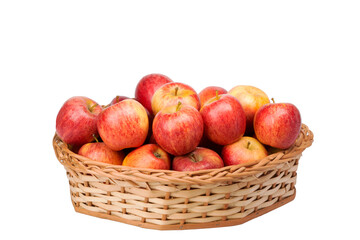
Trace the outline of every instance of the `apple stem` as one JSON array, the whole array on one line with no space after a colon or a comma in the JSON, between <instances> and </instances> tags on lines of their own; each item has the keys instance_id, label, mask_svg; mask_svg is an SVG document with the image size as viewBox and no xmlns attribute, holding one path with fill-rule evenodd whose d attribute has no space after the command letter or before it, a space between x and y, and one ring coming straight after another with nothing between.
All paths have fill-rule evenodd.
<instances>
[{"instance_id":1,"label":"apple stem","mask_svg":"<svg viewBox=\"0 0 360 240\"><path fill-rule=\"evenodd\" d=\"M115 103L118 103L119 100L119 96L116 96Z\"/></svg>"},{"instance_id":2,"label":"apple stem","mask_svg":"<svg viewBox=\"0 0 360 240\"><path fill-rule=\"evenodd\" d=\"M216 100L219 100L220 98L218 94L218 90L216 90Z\"/></svg>"},{"instance_id":3,"label":"apple stem","mask_svg":"<svg viewBox=\"0 0 360 240\"><path fill-rule=\"evenodd\" d=\"M190 154L191 161L196 163L197 162L199 161L197 160L195 154L191 153L193 154Z\"/></svg>"},{"instance_id":4,"label":"apple stem","mask_svg":"<svg viewBox=\"0 0 360 240\"><path fill-rule=\"evenodd\" d=\"M182 103L179 101L176 108L176 112L180 110L180 107Z\"/></svg>"},{"instance_id":5,"label":"apple stem","mask_svg":"<svg viewBox=\"0 0 360 240\"><path fill-rule=\"evenodd\" d=\"M93 135L92 135L96 142L98 143L99 142L96 136L95 135L94 133Z\"/></svg>"},{"instance_id":6,"label":"apple stem","mask_svg":"<svg viewBox=\"0 0 360 240\"><path fill-rule=\"evenodd\" d=\"M247 149L249 149L250 143L249 141L247 144Z\"/></svg>"},{"instance_id":7,"label":"apple stem","mask_svg":"<svg viewBox=\"0 0 360 240\"><path fill-rule=\"evenodd\" d=\"M175 96L177 96L178 91L179 87L176 87L175 90Z\"/></svg>"},{"instance_id":8,"label":"apple stem","mask_svg":"<svg viewBox=\"0 0 360 240\"><path fill-rule=\"evenodd\" d=\"M275 103L275 102L274 98L271 98L272 102Z\"/></svg>"},{"instance_id":9,"label":"apple stem","mask_svg":"<svg viewBox=\"0 0 360 240\"><path fill-rule=\"evenodd\" d=\"M92 112L95 107L99 105L97 104L93 104L93 105L89 107L89 111Z\"/></svg>"}]
</instances>

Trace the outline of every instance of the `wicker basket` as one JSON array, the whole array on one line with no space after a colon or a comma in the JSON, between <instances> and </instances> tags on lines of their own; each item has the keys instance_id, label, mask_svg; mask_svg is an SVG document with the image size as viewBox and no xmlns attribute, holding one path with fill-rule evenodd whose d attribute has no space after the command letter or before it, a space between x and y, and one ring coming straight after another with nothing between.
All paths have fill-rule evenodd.
<instances>
[{"instance_id":1,"label":"wicker basket","mask_svg":"<svg viewBox=\"0 0 360 240\"><path fill-rule=\"evenodd\" d=\"M180 172L169 170L157 170L134 168L99 163L76 154L69 150L66 144L55 134L53 141L53 146L58 160L62 163L66 170L70 186L71 198L75 211L102 218L109 219L146 228L167 230L174 229L188 229L229 226L243 223L279 207L295 199L295 186L299 159L303 151L313 143L313 133L303 124L298 139L291 148L271 155L259 161L217 169L188 172Z\"/></svg>"}]
</instances>

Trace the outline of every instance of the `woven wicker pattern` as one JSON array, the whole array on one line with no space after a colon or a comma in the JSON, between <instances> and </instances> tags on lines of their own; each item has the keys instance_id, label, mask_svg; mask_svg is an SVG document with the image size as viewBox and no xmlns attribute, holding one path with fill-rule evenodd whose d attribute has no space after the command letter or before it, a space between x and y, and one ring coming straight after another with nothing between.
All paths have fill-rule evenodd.
<instances>
[{"instance_id":1,"label":"woven wicker pattern","mask_svg":"<svg viewBox=\"0 0 360 240\"><path fill-rule=\"evenodd\" d=\"M262 209L270 209L283 201L295 196L296 173L300 156L303 151L312 144L314 134L303 124L300 135L292 148L269 156L261 160L243 165L230 166L218 169L189 172L179 172L168 170L157 170L132 168L99 163L80 156L71 152L63 142L55 135L53 141L55 152L58 159L65 167L70 185L71 197L75 210L84 213L145 227L159 229L175 229L196 228L231 225L241 223L240 219L246 219L253 215L260 215Z\"/></svg>"}]
</instances>

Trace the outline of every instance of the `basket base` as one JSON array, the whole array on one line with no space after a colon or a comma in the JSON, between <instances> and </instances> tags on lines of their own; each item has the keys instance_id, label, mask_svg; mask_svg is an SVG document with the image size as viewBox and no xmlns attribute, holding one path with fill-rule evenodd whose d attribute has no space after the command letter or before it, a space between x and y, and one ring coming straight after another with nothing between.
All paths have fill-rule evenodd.
<instances>
[{"instance_id":1,"label":"basket base","mask_svg":"<svg viewBox=\"0 0 360 240\"><path fill-rule=\"evenodd\" d=\"M191 229L212 228L239 225L251 220L262 215L282 206L290 202L295 199L296 193L296 189L294 194L279 201L270 206L256 211L250 214L243 218L230 220L213 222L207 223L189 224L177 225L160 225L149 223L136 221L125 219L112 215L90 211L83 208L74 206L76 212L92 216L101 218L120 222L140 227L149 229L164 230L180 230Z\"/></svg>"}]
</instances>

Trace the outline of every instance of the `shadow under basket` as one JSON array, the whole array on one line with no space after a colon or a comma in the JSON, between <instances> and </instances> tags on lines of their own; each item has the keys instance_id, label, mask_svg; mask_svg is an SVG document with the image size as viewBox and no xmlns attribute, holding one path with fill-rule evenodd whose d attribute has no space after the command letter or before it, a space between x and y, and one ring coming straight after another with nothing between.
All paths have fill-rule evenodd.
<instances>
[{"instance_id":1,"label":"shadow under basket","mask_svg":"<svg viewBox=\"0 0 360 240\"><path fill-rule=\"evenodd\" d=\"M294 145L288 149L272 154L263 159L253 162L216 169L187 172L181 172L170 170L154 170L111 165L97 162L73 153L63 141L55 134L53 141L53 145L57 159L65 167L70 186L71 198L75 211L93 216L117 221L145 228L164 230L205 228L229 226L241 224L277 208L293 200L296 192L295 187L299 160L303 151L313 143L313 134L306 125L302 124L301 131Z\"/></svg>"}]
</instances>

